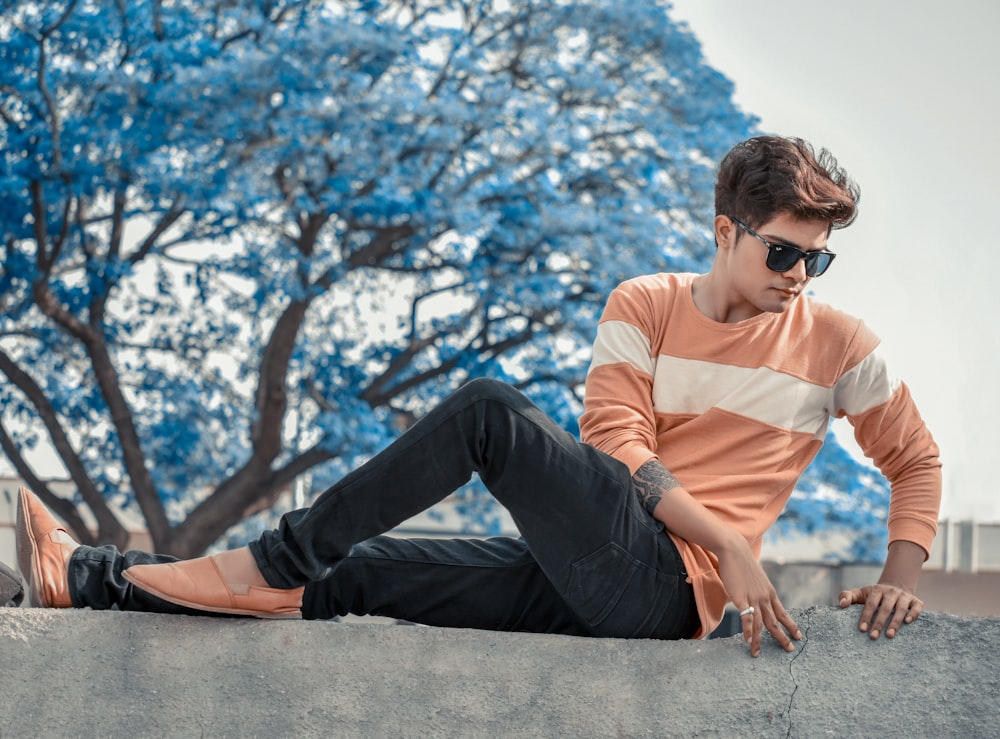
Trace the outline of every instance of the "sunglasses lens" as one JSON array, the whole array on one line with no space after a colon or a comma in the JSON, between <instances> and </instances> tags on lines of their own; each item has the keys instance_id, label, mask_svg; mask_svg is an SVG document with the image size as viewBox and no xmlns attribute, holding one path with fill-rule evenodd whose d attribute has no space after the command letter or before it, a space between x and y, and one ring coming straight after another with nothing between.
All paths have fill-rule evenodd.
<instances>
[{"instance_id":1,"label":"sunglasses lens","mask_svg":"<svg viewBox=\"0 0 1000 739\"><path fill-rule=\"evenodd\" d=\"M798 250L778 245L771 245L768 250L766 261L768 268L776 272L785 272L792 268L798 261L802 254Z\"/></svg>"},{"instance_id":2,"label":"sunglasses lens","mask_svg":"<svg viewBox=\"0 0 1000 739\"><path fill-rule=\"evenodd\" d=\"M815 277L823 274L830 265L833 259L833 255L828 253L814 253L809 255L805 258L807 275L811 277Z\"/></svg>"}]
</instances>

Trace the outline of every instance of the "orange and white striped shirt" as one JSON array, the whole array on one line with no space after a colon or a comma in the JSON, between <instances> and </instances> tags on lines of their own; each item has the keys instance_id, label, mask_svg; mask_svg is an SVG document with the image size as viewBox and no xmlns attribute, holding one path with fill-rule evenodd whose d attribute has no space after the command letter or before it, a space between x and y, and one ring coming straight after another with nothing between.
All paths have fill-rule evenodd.
<instances>
[{"instance_id":1,"label":"orange and white striped shirt","mask_svg":"<svg viewBox=\"0 0 1000 739\"><path fill-rule=\"evenodd\" d=\"M658 458L696 500L745 537L758 557L764 532L777 520L797 481L822 445L830 418L846 416L854 427L856 440L890 482L892 492L888 522L889 540L913 541L929 552L936 531L941 492L940 464L937 447L920 416L905 385L893 379L877 351L878 339L862 321L803 295L784 313L764 313L737 323L717 323L698 311L692 296L693 274L657 274L626 281L612 293L599 323L586 387L585 410L579 421L583 440L623 462L632 474L647 461ZM672 534L694 588L702 628L698 636L707 636L721 620L728 597L720 579L715 555Z\"/></svg>"}]
</instances>

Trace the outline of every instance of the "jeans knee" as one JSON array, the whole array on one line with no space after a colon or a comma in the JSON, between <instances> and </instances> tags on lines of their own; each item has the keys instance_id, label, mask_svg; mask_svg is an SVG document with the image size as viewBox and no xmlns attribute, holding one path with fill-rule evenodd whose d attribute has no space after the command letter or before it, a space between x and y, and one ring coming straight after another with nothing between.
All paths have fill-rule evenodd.
<instances>
[{"instance_id":1,"label":"jeans knee","mask_svg":"<svg viewBox=\"0 0 1000 739\"><path fill-rule=\"evenodd\" d=\"M522 397L521 393L510 385L501 381L491 378L475 378L463 384L456 394L466 397L471 401L488 400L509 402L513 399Z\"/></svg>"}]
</instances>

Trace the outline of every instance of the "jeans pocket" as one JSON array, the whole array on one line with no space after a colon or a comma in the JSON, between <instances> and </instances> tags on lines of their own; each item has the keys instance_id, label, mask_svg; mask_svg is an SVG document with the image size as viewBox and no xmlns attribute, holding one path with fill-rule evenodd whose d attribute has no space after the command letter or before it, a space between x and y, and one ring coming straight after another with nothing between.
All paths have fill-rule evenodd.
<instances>
[{"instance_id":1,"label":"jeans pocket","mask_svg":"<svg viewBox=\"0 0 1000 739\"><path fill-rule=\"evenodd\" d=\"M617 606L640 564L637 560L621 547L612 542L605 545L574 563L571 569L567 600L577 615L591 627L599 628Z\"/></svg>"},{"instance_id":2,"label":"jeans pocket","mask_svg":"<svg viewBox=\"0 0 1000 739\"><path fill-rule=\"evenodd\" d=\"M671 618L670 609L674 606L681 578L676 575L663 573L637 559L617 544L609 543L572 564L568 591L566 597L571 608L592 630L595 636L626 638L679 638L688 634L675 635L669 627L677 618ZM687 614L673 614L679 617Z\"/></svg>"}]
</instances>

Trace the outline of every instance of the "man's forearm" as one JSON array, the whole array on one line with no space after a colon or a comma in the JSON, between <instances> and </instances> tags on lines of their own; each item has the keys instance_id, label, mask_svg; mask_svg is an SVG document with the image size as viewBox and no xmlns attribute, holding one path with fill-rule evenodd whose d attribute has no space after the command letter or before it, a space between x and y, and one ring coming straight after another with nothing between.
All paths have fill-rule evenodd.
<instances>
[{"instance_id":1,"label":"man's forearm","mask_svg":"<svg viewBox=\"0 0 1000 739\"><path fill-rule=\"evenodd\" d=\"M721 521L688 493L679 482L659 461L651 460L638 469L633 477L636 492L644 508L657 520L664 524L667 530L688 541L699 545L718 555L733 546L746 545L746 541L731 527Z\"/></svg>"},{"instance_id":2,"label":"man's forearm","mask_svg":"<svg viewBox=\"0 0 1000 739\"><path fill-rule=\"evenodd\" d=\"M760 653L761 635L765 629L788 651L795 650L791 640L802 638L801 631L782 605L775 589L754 555L748 541L734 528L723 522L689 494L673 475L654 459L638 469L632 479L638 496L648 511L672 533L715 554L718 559L718 574L729 599L740 613L744 639L750 643L752 656Z\"/></svg>"},{"instance_id":3,"label":"man's forearm","mask_svg":"<svg viewBox=\"0 0 1000 739\"><path fill-rule=\"evenodd\" d=\"M924 549L915 543L903 540L896 540L890 544L886 560L879 580L879 584L891 584L902 588L911 593L916 593L917 580L926 557Z\"/></svg>"}]
</instances>

